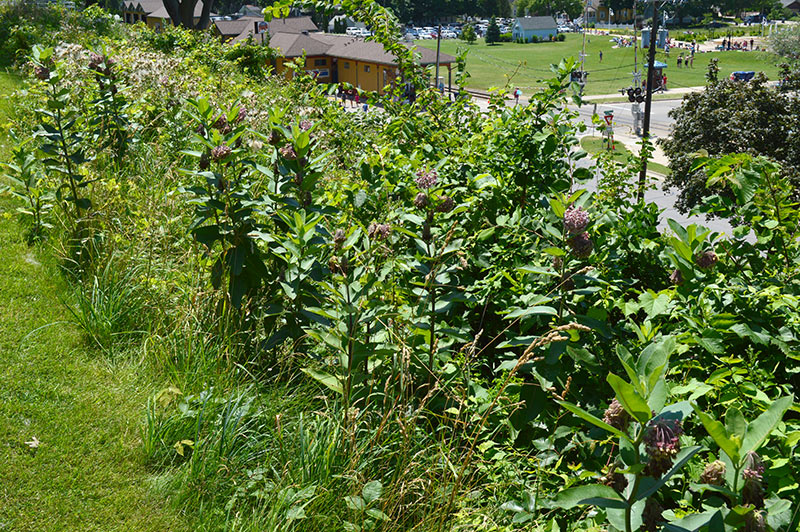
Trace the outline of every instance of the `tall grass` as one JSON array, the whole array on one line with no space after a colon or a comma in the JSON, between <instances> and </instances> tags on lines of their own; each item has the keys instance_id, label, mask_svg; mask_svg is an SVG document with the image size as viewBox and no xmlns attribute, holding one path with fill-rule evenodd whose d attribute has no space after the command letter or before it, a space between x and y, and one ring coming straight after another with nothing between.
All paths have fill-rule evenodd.
<instances>
[{"instance_id":1,"label":"tall grass","mask_svg":"<svg viewBox=\"0 0 800 532\"><path fill-rule=\"evenodd\" d=\"M115 344L128 342L145 332L147 325L148 309L146 296L137 279L141 273L137 267L127 265L112 256L100 269L78 285L75 294L75 304L66 306L75 321L90 342L102 350L108 350Z\"/></svg>"}]
</instances>

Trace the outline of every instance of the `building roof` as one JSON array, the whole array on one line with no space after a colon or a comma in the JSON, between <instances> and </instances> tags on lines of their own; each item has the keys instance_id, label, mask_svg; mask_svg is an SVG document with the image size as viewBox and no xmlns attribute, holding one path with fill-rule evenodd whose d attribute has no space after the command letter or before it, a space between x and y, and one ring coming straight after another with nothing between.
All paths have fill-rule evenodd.
<instances>
[{"instance_id":1,"label":"building roof","mask_svg":"<svg viewBox=\"0 0 800 532\"><path fill-rule=\"evenodd\" d=\"M263 21L263 17L244 16L234 20L215 20L213 23L218 33L224 37L235 37L241 34L247 30L254 30L254 22Z\"/></svg>"},{"instance_id":2,"label":"building roof","mask_svg":"<svg viewBox=\"0 0 800 532\"><path fill-rule=\"evenodd\" d=\"M301 16L278 19L269 20L269 29L270 35L274 35L278 33L300 33L305 31L310 32L316 32L318 29L309 16Z\"/></svg>"},{"instance_id":3,"label":"building roof","mask_svg":"<svg viewBox=\"0 0 800 532\"><path fill-rule=\"evenodd\" d=\"M800 2L797 1L799 0L781 0L781 4L783 8L792 8L796 9L800 6Z\"/></svg>"},{"instance_id":4,"label":"building roof","mask_svg":"<svg viewBox=\"0 0 800 532\"><path fill-rule=\"evenodd\" d=\"M373 41L366 41L361 37L338 34L320 33L278 33L270 36L269 41L269 46L278 50L283 57L294 58L302 56L324 56L389 65L396 65L396 60L395 56L385 51L381 43ZM436 64L436 51L427 48L410 46L419 58L422 65ZM263 34L252 35L251 29L236 37L235 42L247 39L251 34L257 43L263 42ZM443 64L455 63L456 58L448 54L440 53L439 62Z\"/></svg>"},{"instance_id":5,"label":"building roof","mask_svg":"<svg viewBox=\"0 0 800 532\"><path fill-rule=\"evenodd\" d=\"M517 22L522 30L544 30L555 29L557 28L557 24L555 20L552 16L530 16L526 17L519 17L514 21Z\"/></svg>"},{"instance_id":6,"label":"building roof","mask_svg":"<svg viewBox=\"0 0 800 532\"><path fill-rule=\"evenodd\" d=\"M234 42L238 42L246 39L251 35L255 33L255 23L264 21L263 17L244 16L234 20L218 20L214 21L215 27L221 36L230 38L232 37ZM274 19L268 22L268 30L271 35L276 35L280 33L297 34L305 32L316 32L318 29L309 16L301 16L282 19Z\"/></svg>"}]
</instances>

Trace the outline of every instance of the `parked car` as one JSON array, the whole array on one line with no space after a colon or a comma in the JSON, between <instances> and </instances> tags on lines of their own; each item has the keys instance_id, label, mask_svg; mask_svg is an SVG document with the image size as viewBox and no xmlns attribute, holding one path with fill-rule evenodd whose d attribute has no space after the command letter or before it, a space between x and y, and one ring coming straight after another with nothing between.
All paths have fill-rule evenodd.
<instances>
[{"instance_id":1,"label":"parked car","mask_svg":"<svg viewBox=\"0 0 800 532\"><path fill-rule=\"evenodd\" d=\"M734 71L730 76L730 81L742 81L746 82L751 80L754 77L755 73L754 71Z\"/></svg>"}]
</instances>

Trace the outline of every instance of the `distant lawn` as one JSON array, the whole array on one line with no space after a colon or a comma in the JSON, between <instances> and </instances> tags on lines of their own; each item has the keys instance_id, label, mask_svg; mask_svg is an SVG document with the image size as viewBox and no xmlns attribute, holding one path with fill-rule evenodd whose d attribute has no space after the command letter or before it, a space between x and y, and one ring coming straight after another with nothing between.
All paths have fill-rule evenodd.
<instances>
[{"instance_id":1,"label":"distant lawn","mask_svg":"<svg viewBox=\"0 0 800 532\"><path fill-rule=\"evenodd\" d=\"M471 76L468 82L468 87L485 90L493 86L503 86L521 62L526 62L509 82L510 87L520 87L524 94L544 85L541 80L551 77L550 64L558 64L562 58L572 56L578 58L581 49L582 35L575 33L567 34L564 42L531 43L527 44L504 43L489 46L481 39L471 46L459 40L442 40L441 45L442 52L455 56L459 48L468 48L467 69ZM611 94L631 85L634 62L634 47L614 48L609 36L587 35L586 57L586 69L589 73L586 95ZM657 60L667 63L668 88L690 87L704 85L706 68L710 58L719 59L720 76L728 76L732 71L743 70L764 71L770 79L776 79L778 71L773 55L765 52L719 52L696 54L693 68L676 68L677 52L673 49L668 60L660 50L657 54ZM423 40L416 44L436 50L436 40ZM645 55L639 50L640 66ZM603 61L599 61L599 53L602 49Z\"/></svg>"},{"instance_id":2,"label":"distant lawn","mask_svg":"<svg viewBox=\"0 0 800 532\"><path fill-rule=\"evenodd\" d=\"M580 145L588 154L596 154L607 149L603 137L597 136L586 136L581 138ZM616 141L614 150L612 150L612 159L618 162L626 162L631 153L625 145ZM653 161L648 161L648 168L650 171L664 175L668 175L672 172L668 167Z\"/></svg>"}]
</instances>

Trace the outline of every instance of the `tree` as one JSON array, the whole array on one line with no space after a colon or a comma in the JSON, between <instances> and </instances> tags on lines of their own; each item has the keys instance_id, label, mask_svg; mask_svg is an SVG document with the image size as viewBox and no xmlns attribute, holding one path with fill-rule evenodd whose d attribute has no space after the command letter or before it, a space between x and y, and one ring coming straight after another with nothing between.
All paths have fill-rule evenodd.
<instances>
[{"instance_id":1,"label":"tree","mask_svg":"<svg viewBox=\"0 0 800 532\"><path fill-rule=\"evenodd\" d=\"M477 38L477 37L473 24L468 24L462 29L461 39L470 44L474 44Z\"/></svg>"},{"instance_id":2,"label":"tree","mask_svg":"<svg viewBox=\"0 0 800 532\"><path fill-rule=\"evenodd\" d=\"M508 18L512 16L512 9L509 0L497 0L497 7L496 14L503 18Z\"/></svg>"},{"instance_id":3,"label":"tree","mask_svg":"<svg viewBox=\"0 0 800 532\"><path fill-rule=\"evenodd\" d=\"M500 37L500 30L495 17L492 15L486 34L485 39L487 44L493 44L499 41Z\"/></svg>"},{"instance_id":4,"label":"tree","mask_svg":"<svg viewBox=\"0 0 800 532\"><path fill-rule=\"evenodd\" d=\"M692 170L697 150L705 150L712 156L743 152L769 157L783 164L788 179L796 183L799 174L796 168L800 167L800 136L791 133L800 130L800 115L796 114L800 104L800 100L788 94L778 92L766 84L767 78L760 73L749 82L734 82L726 79L709 83L704 92L690 94L685 97L682 105L669 113L675 120L672 136L659 141L670 161L671 175L666 179L665 187L680 189L677 207L684 213L701 203L704 198L721 191L706 189L706 176L703 170Z\"/></svg>"},{"instance_id":5,"label":"tree","mask_svg":"<svg viewBox=\"0 0 800 532\"><path fill-rule=\"evenodd\" d=\"M188 29L204 29L208 27L210 22L210 14L215 0L163 0L164 6L172 21L173 25L178 26L182 26ZM194 12L198 1L202 2L203 8L196 24L194 20Z\"/></svg>"},{"instance_id":6,"label":"tree","mask_svg":"<svg viewBox=\"0 0 800 532\"><path fill-rule=\"evenodd\" d=\"M793 62L800 60L800 28L797 26L790 26L789 28L774 32L769 36L769 43L772 50L776 54L788 59Z\"/></svg>"}]
</instances>

